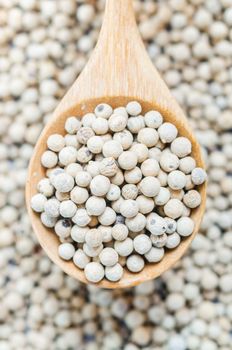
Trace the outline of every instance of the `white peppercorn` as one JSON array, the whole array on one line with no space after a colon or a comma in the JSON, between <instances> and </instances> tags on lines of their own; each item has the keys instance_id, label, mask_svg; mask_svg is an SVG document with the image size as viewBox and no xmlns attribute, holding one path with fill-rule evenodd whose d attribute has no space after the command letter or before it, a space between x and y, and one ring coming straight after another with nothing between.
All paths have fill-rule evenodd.
<instances>
[{"instance_id":1,"label":"white peppercorn","mask_svg":"<svg viewBox=\"0 0 232 350\"><path fill-rule=\"evenodd\" d=\"M159 172L160 168L158 161L154 159L146 159L141 165L141 169L142 173L145 177L148 176L157 176Z\"/></svg>"},{"instance_id":2,"label":"white peppercorn","mask_svg":"<svg viewBox=\"0 0 232 350\"><path fill-rule=\"evenodd\" d=\"M40 213L44 211L44 204L46 203L47 199L43 194L39 193L37 194L35 194L31 199L31 203L30 201L31 207L35 212L36 212Z\"/></svg>"},{"instance_id":3,"label":"white peppercorn","mask_svg":"<svg viewBox=\"0 0 232 350\"><path fill-rule=\"evenodd\" d=\"M78 186L83 187L88 187L92 179L92 178L89 172L85 171L78 171L75 177L75 181Z\"/></svg>"},{"instance_id":4,"label":"white peppercorn","mask_svg":"<svg viewBox=\"0 0 232 350\"><path fill-rule=\"evenodd\" d=\"M152 110L148 112L144 115L144 117L146 126L150 128L158 128L163 122L163 118L161 114L158 111Z\"/></svg>"},{"instance_id":5,"label":"white peppercorn","mask_svg":"<svg viewBox=\"0 0 232 350\"><path fill-rule=\"evenodd\" d=\"M180 171L181 171L186 174L187 174L191 173L194 168L196 167L196 163L195 159L189 156L188 157L184 157L180 159L179 163L179 167Z\"/></svg>"},{"instance_id":6,"label":"white peppercorn","mask_svg":"<svg viewBox=\"0 0 232 350\"><path fill-rule=\"evenodd\" d=\"M55 152L47 150L49 151L45 151L42 155L41 160L41 164L46 168L52 168L56 166L58 161L58 158Z\"/></svg>"},{"instance_id":7,"label":"white peppercorn","mask_svg":"<svg viewBox=\"0 0 232 350\"><path fill-rule=\"evenodd\" d=\"M192 234L194 229L194 222L191 218L187 217L181 217L177 222L177 232L180 236L184 236L184 237L188 236Z\"/></svg>"},{"instance_id":8,"label":"white peppercorn","mask_svg":"<svg viewBox=\"0 0 232 350\"><path fill-rule=\"evenodd\" d=\"M70 134L76 134L76 133L79 129L81 127L81 123L80 120L79 120L75 117L71 117L67 118L67 119L65 123L65 130Z\"/></svg>"},{"instance_id":9,"label":"white peppercorn","mask_svg":"<svg viewBox=\"0 0 232 350\"><path fill-rule=\"evenodd\" d=\"M77 140L77 139L76 135L72 135L68 134L64 136L65 144L65 146L70 147L68 146L73 147L76 149L76 150L80 148L81 146L81 145Z\"/></svg>"},{"instance_id":10,"label":"white peppercorn","mask_svg":"<svg viewBox=\"0 0 232 350\"><path fill-rule=\"evenodd\" d=\"M83 146L83 147L80 148L77 152L76 158L78 162L83 163L88 163L92 158L92 154L88 148Z\"/></svg>"},{"instance_id":11,"label":"white peppercorn","mask_svg":"<svg viewBox=\"0 0 232 350\"><path fill-rule=\"evenodd\" d=\"M78 249L75 253L73 257L73 261L76 266L81 269L84 269L89 262L90 264L90 258L86 255L82 249Z\"/></svg>"},{"instance_id":12,"label":"white peppercorn","mask_svg":"<svg viewBox=\"0 0 232 350\"><path fill-rule=\"evenodd\" d=\"M201 196L198 191L194 190L190 190L184 195L183 200L184 203L187 207L192 209L198 207L201 203Z\"/></svg>"},{"instance_id":13,"label":"white peppercorn","mask_svg":"<svg viewBox=\"0 0 232 350\"><path fill-rule=\"evenodd\" d=\"M166 122L167 123L163 123L158 129L158 132L160 139L163 143L171 143L177 136L178 132L177 128L173 124Z\"/></svg>"},{"instance_id":14,"label":"white peppercorn","mask_svg":"<svg viewBox=\"0 0 232 350\"><path fill-rule=\"evenodd\" d=\"M174 154L180 158L181 158L185 157L191 153L192 147L191 142L185 137L177 137L171 144L171 150Z\"/></svg>"},{"instance_id":15,"label":"white peppercorn","mask_svg":"<svg viewBox=\"0 0 232 350\"><path fill-rule=\"evenodd\" d=\"M169 200L171 195L169 189L165 187L160 187L159 193L157 195L154 200L155 204L159 206L162 206L166 204Z\"/></svg>"},{"instance_id":16,"label":"white peppercorn","mask_svg":"<svg viewBox=\"0 0 232 350\"><path fill-rule=\"evenodd\" d=\"M75 214L77 210L77 206L74 204L72 200L65 200L60 203L59 210L61 216L65 218L72 218Z\"/></svg>"},{"instance_id":17,"label":"white peppercorn","mask_svg":"<svg viewBox=\"0 0 232 350\"><path fill-rule=\"evenodd\" d=\"M98 218L98 219L101 224L102 225L107 226L111 225L115 222L116 218L116 214L115 212L112 208L108 207L106 207L104 211Z\"/></svg>"},{"instance_id":18,"label":"white peppercorn","mask_svg":"<svg viewBox=\"0 0 232 350\"><path fill-rule=\"evenodd\" d=\"M85 171L86 171L90 174L92 178L100 174L99 165L100 163L97 161L90 161L87 165L85 169Z\"/></svg>"},{"instance_id":19,"label":"white peppercorn","mask_svg":"<svg viewBox=\"0 0 232 350\"><path fill-rule=\"evenodd\" d=\"M186 177L184 173L178 170L173 170L175 171L171 171L168 175L168 177L167 179L169 187L174 190L179 190L184 188L186 184Z\"/></svg>"},{"instance_id":20,"label":"white peppercorn","mask_svg":"<svg viewBox=\"0 0 232 350\"><path fill-rule=\"evenodd\" d=\"M48 213L43 212L40 217L41 221L43 224L45 226L49 228L51 228L55 226L57 219L57 217L52 217L48 215L46 214Z\"/></svg>"},{"instance_id":21,"label":"white peppercorn","mask_svg":"<svg viewBox=\"0 0 232 350\"><path fill-rule=\"evenodd\" d=\"M53 217L58 217L59 215L60 202L55 198L50 198L52 199L48 199L44 204L44 211L48 216Z\"/></svg>"},{"instance_id":22,"label":"white peppercorn","mask_svg":"<svg viewBox=\"0 0 232 350\"><path fill-rule=\"evenodd\" d=\"M109 266L105 268L105 276L109 281L116 282L120 280L122 278L123 274L123 269L121 265L121 263L118 263L113 266Z\"/></svg>"},{"instance_id":23,"label":"white peppercorn","mask_svg":"<svg viewBox=\"0 0 232 350\"><path fill-rule=\"evenodd\" d=\"M86 232L85 239L85 240L88 246L92 248L95 248L101 245L102 243L102 231L97 229L90 229Z\"/></svg>"},{"instance_id":24,"label":"white peppercorn","mask_svg":"<svg viewBox=\"0 0 232 350\"><path fill-rule=\"evenodd\" d=\"M84 270L85 275L86 279L90 282L97 283L101 281L104 277L104 270L103 266L99 263L95 262L91 262L87 264Z\"/></svg>"},{"instance_id":25,"label":"white peppercorn","mask_svg":"<svg viewBox=\"0 0 232 350\"><path fill-rule=\"evenodd\" d=\"M120 187L116 185L111 183L110 187L106 195L106 199L110 201L115 201L120 198L121 192Z\"/></svg>"},{"instance_id":26,"label":"white peppercorn","mask_svg":"<svg viewBox=\"0 0 232 350\"><path fill-rule=\"evenodd\" d=\"M125 129L125 130L122 131L117 133L114 133L113 137L113 141L114 140L120 143L124 151L130 148L133 142L133 136L130 131L129 131Z\"/></svg>"},{"instance_id":27,"label":"white peppercorn","mask_svg":"<svg viewBox=\"0 0 232 350\"><path fill-rule=\"evenodd\" d=\"M65 168L65 172L73 177L75 177L78 173L82 171L82 166L79 164L75 163L72 163L68 164Z\"/></svg>"},{"instance_id":28,"label":"white peppercorn","mask_svg":"<svg viewBox=\"0 0 232 350\"><path fill-rule=\"evenodd\" d=\"M109 191L110 185L110 180L105 176L101 175L97 175L91 180L90 187L91 193L96 196L102 196L107 195L105 194Z\"/></svg>"},{"instance_id":29,"label":"white peppercorn","mask_svg":"<svg viewBox=\"0 0 232 350\"><path fill-rule=\"evenodd\" d=\"M77 204L82 204L86 202L89 197L89 194L87 189L77 186L75 186L70 193L70 197L73 202Z\"/></svg>"},{"instance_id":30,"label":"white peppercorn","mask_svg":"<svg viewBox=\"0 0 232 350\"><path fill-rule=\"evenodd\" d=\"M75 163L77 159L77 155L78 153L76 149L74 147L70 146L66 146L60 151L58 157L59 157L59 161L62 165L66 166L70 164L71 163Z\"/></svg>"},{"instance_id":31,"label":"white peppercorn","mask_svg":"<svg viewBox=\"0 0 232 350\"><path fill-rule=\"evenodd\" d=\"M167 234L171 234L175 232L176 230L177 225L175 220L171 218L167 217L165 217L165 220L167 225L166 232Z\"/></svg>"},{"instance_id":32,"label":"white peppercorn","mask_svg":"<svg viewBox=\"0 0 232 350\"><path fill-rule=\"evenodd\" d=\"M139 255L133 254L127 258L126 267L127 265L128 270L135 273L141 271L144 267L144 263L145 265L143 258Z\"/></svg>"},{"instance_id":33,"label":"white peppercorn","mask_svg":"<svg viewBox=\"0 0 232 350\"><path fill-rule=\"evenodd\" d=\"M199 185L203 184L206 180L207 179L207 175L204 169L198 167L194 169L193 170L191 174L191 177L193 184L198 185Z\"/></svg>"},{"instance_id":34,"label":"white peppercorn","mask_svg":"<svg viewBox=\"0 0 232 350\"><path fill-rule=\"evenodd\" d=\"M77 131L76 138L77 136L77 141L82 144L86 145L89 139L93 137L94 135L94 130L93 132L92 128L88 127L82 127Z\"/></svg>"},{"instance_id":35,"label":"white peppercorn","mask_svg":"<svg viewBox=\"0 0 232 350\"><path fill-rule=\"evenodd\" d=\"M161 151L162 153L161 149L158 148L157 145L155 147L149 148L149 159L155 159L158 163L161 155Z\"/></svg>"},{"instance_id":36,"label":"white peppercorn","mask_svg":"<svg viewBox=\"0 0 232 350\"><path fill-rule=\"evenodd\" d=\"M96 116L99 117L107 119L110 117L113 111L112 107L108 104L104 103L100 103L102 104L97 105L94 111Z\"/></svg>"},{"instance_id":37,"label":"white peppercorn","mask_svg":"<svg viewBox=\"0 0 232 350\"><path fill-rule=\"evenodd\" d=\"M146 218L143 214L139 213L134 217L132 218L126 218L126 224L129 230L133 232L139 232L145 228L146 224Z\"/></svg>"},{"instance_id":38,"label":"white peppercorn","mask_svg":"<svg viewBox=\"0 0 232 350\"><path fill-rule=\"evenodd\" d=\"M167 226L165 219L155 213L150 213L147 217L146 227L149 232L154 235L161 235L166 232Z\"/></svg>"},{"instance_id":39,"label":"white peppercorn","mask_svg":"<svg viewBox=\"0 0 232 350\"><path fill-rule=\"evenodd\" d=\"M167 234L165 233L161 235L151 235L150 238L151 241L153 246L159 248L160 248L164 247L167 241Z\"/></svg>"},{"instance_id":40,"label":"white peppercorn","mask_svg":"<svg viewBox=\"0 0 232 350\"><path fill-rule=\"evenodd\" d=\"M133 116L139 115L141 113L142 109L142 108L139 102L135 101L133 101L129 102L126 106L126 109L127 113Z\"/></svg>"},{"instance_id":41,"label":"white peppercorn","mask_svg":"<svg viewBox=\"0 0 232 350\"><path fill-rule=\"evenodd\" d=\"M151 212L154 208L155 204L153 199L145 196L143 195L141 195L136 198L137 205L138 203L139 212L142 214L147 214Z\"/></svg>"},{"instance_id":42,"label":"white peppercorn","mask_svg":"<svg viewBox=\"0 0 232 350\"><path fill-rule=\"evenodd\" d=\"M90 137L87 141L87 146L88 148L92 153L97 154L101 153L103 146L104 143L101 136L94 136Z\"/></svg>"},{"instance_id":43,"label":"white peppercorn","mask_svg":"<svg viewBox=\"0 0 232 350\"><path fill-rule=\"evenodd\" d=\"M65 145L64 137L62 135L58 134L53 134L49 136L47 140L47 144L48 148L52 151L57 152L61 151L62 149Z\"/></svg>"},{"instance_id":44,"label":"white peppercorn","mask_svg":"<svg viewBox=\"0 0 232 350\"><path fill-rule=\"evenodd\" d=\"M118 171L118 167L116 162L114 158L112 157L107 157L109 158L105 158L100 162L99 167L100 173L105 176L110 177L114 176L117 172Z\"/></svg>"},{"instance_id":45,"label":"white peppercorn","mask_svg":"<svg viewBox=\"0 0 232 350\"><path fill-rule=\"evenodd\" d=\"M99 255L103 248L103 244L98 245L100 246L95 247L91 247L86 243L84 243L83 246L83 250L87 256L88 256L92 258L97 258L97 261L99 256Z\"/></svg>"},{"instance_id":46,"label":"white peppercorn","mask_svg":"<svg viewBox=\"0 0 232 350\"><path fill-rule=\"evenodd\" d=\"M180 237L178 233L174 233L169 235L168 236L165 246L169 249L173 249L177 247L180 243Z\"/></svg>"},{"instance_id":47,"label":"white peppercorn","mask_svg":"<svg viewBox=\"0 0 232 350\"><path fill-rule=\"evenodd\" d=\"M145 145L149 148L154 146L157 144L159 137L158 133L155 129L149 128L143 128L138 132L138 136L137 138L139 142Z\"/></svg>"},{"instance_id":48,"label":"white peppercorn","mask_svg":"<svg viewBox=\"0 0 232 350\"><path fill-rule=\"evenodd\" d=\"M102 233L102 241L103 243L107 243L112 241L112 228L109 226L105 226L102 225L98 226L98 231L99 229Z\"/></svg>"},{"instance_id":49,"label":"white peppercorn","mask_svg":"<svg viewBox=\"0 0 232 350\"><path fill-rule=\"evenodd\" d=\"M142 178L142 173L139 167L135 167L135 168L131 170L125 171L124 175L125 177L125 181L130 184L135 184L139 183L139 182Z\"/></svg>"},{"instance_id":50,"label":"white peppercorn","mask_svg":"<svg viewBox=\"0 0 232 350\"><path fill-rule=\"evenodd\" d=\"M66 238L70 236L71 230L72 225L70 220L66 219L61 219L56 222L54 229L56 234L61 238Z\"/></svg>"},{"instance_id":51,"label":"white peppercorn","mask_svg":"<svg viewBox=\"0 0 232 350\"><path fill-rule=\"evenodd\" d=\"M156 263L162 260L162 259L164 255L164 250L165 249L161 248L152 247L149 252L148 251L145 255L145 259L146 258L148 262L152 263Z\"/></svg>"},{"instance_id":52,"label":"white peppercorn","mask_svg":"<svg viewBox=\"0 0 232 350\"><path fill-rule=\"evenodd\" d=\"M112 236L115 240L119 241L123 241L127 238L129 230L128 232L128 230L127 226L123 224L119 223L115 225L114 225L112 229Z\"/></svg>"},{"instance_id":53,"label":"white peppercorn","mask_svg":"<svg viewBox=\"0 0 232 350\"><path fill-rule=\"evenodd\" d=\"M64 169L57 167L56 168L50 169L46 172L46 174L49 178L52 185L53 185L54 180L56 176L60 174L64 174L65 173Z\"/></svg>"},{"instance_id":54,"label":"white peppercorn","mask_svg":"<svg viewBox=\"0 0 232 350\"><path fill-rule=\"evenodd\" d=\"M161 167L164 171L169 173L170 172L177 169L179 165L179 158L174 154L168 151L164 150L161 154L160 159L160 165Z\"/></svg>"},{"instance_id":55,"label":"white peppercorn","mask_svg":"<svg viewBox=\"0 0 232 350\"><path fill-rule=\"evenodd\" d=\"M104 211L106 207L106 203L104 199L104 198L97 197L95 196L90 196L86 202L85 207L89 215L97 216L101 215Z\"/></svg>"},{"instance_id":56,"label":"white peppercorn","mask_svg":"<svg viewBox=\"0 0 232 350\"><path fill-rule=\"evenodd\" d=\"M131 238L127 237L125 240L121 241L115 241L114 246L114 248L119 255L124 257L129 256L132 252L134 248L133 247L133 242Z\"/></svg>"},{"instance_id":57,"label":"white peppercorn","mask_svg":"<svg viewBox=\"0 0 232 350\"><path fill-rule=\"evenodd\" d=\"M124 115L116 114L112 114L109 119L109 122L108 120L110 130L114 132L119 132L125 129L126 125L127 125L128 117Z\"/></svg>"},{"instance_id":58,"label":"white peppercorn","mask_svg":"<svg viewBox=\"0 0 232 350\"><path fill-rule=\"evenodd\" d=\"M138 194L138 189L136 185L132 184L127 184L122 187L122 195L124 198L125 199L136 199L136 198Z\"/></svg>"},{"instance_id":59,"label":"white peppercorn","mask_svg":"<svg viewBox=\"0 0 232 350\"><path fill-rule=\"evenodd\" d=\"M83 243L85 242L85 238L86 234L89 229L88 227L81 227L77 225L74 225L71 229L71 233L70 233L73 240L78 243Z\"/></svg>"},{"instance_id":60,"label":"white peppercorn","mask_svg":"<svg viewBox=\"0 0 232 350\"><path fill-rule=\"evenodd\" d=\"M106 157L112 157L116 159L118 158L123 151L122 145L116 140L110 140L106 142L105 142L103 146L102 152L105 158Z\"/></svg>"},{"instance_id":61,"label":"white peppercorn","mask_svg":"<svg viewBox=\"0 0 232 350\"><path fill-rule=\"evenodd\" d=\"M61 258L65 260L69 260L72 259L73 256L75 252L75 250L74 246L70 243L63 243L59 245L58 249L58 253Z\"/></svg>"},{"instance_id":62,"label":"white peppercorn","mask_svg":"<svg viewBox=\"0 0 232 350\"><path fill-rule=\"evenodd\" d=\"M100 261L102 264L103 265L108 267L113 266L118 262L118 254L113 248L107 247L102 250L99 256Z\"/></svg>"},{"instance_id":63,"label":"white peppercorn","mask_svg":"<svg viewBox=\"0 0 232 350\"><path fill-rule=\"evenodd\" d=\"M148 177L143 178L141 182L139 184L139 189L143 195L147 196L148 197L153 197L157 195L159 193L160 189L160 183L157 179L157 178L150 176L146 176Z\"/></svg>"},{"instance_id":64,"label":"white peppercorn","mask_svg":"<svg viewBox=\"0 0 232 350\"><path fill-rule=\"evenodd\" d=\"M128 200L124 200L121 205L120 207L120 211L121 215L122 215L127 218L131 218L137 215L138 213L138 205L136 201L134 200L130 200L130 199Z\"/></svg>"},{"instance_id":65,"label":"white peppercorn","mask_svg":"<svg viewBox=\"0 0 232 350\"><path fill-rule=\"evenodd\" d=\"M130 170L135 168L137 164L137 156L134 152L130 151L125 151L121 153L118 159L118 162L121 168L126 170Z\"/></svg>"},{"instance_id":66,"label":"white peppercorn","mask_svg":"<svg viewBox=\"0 0 232 350\"><path fill-rule=\"evenodd\" d=\"M77 211L73 218L72 216L72 221L77 225L81 227L84 227L88 225L91 220L91 219L86 210L82 208L78 209Z\"/></svg>"},{"instance_id":67,"label":"white peppercorn","mask_svg":"<svg viewBox=\"0 0 232 350\"><path fill-rule=\"evenodd\" d=\"M92 125L93 121L97 118L96 117L94 113L88 113L84 115L81 120L83 126L86 127L92 127Z\"/></svg>"},{"instance_id":68,"label":"white peppercorn","mask_svg":"<svg viewBox=\"0 0 232 350\"><path fill-rule=\"evenodd\" d=\"M173 219L175 219L181 216L183 211L183 205L181 201L177 199L171 199L165 204L164 209L165 215Z\"/></svg>"},{"instance_id":69,"label":"white peppercorn","mask_svg":"<svg viewBox=\"0 0 232 350\"><path fill-rule=\"evenodd\" d=\"M108 125L108 121L105 119L101 117L96 118L92 123L92 126L91 126L93 130L96 134L97 135L103 135L107 133L109 128Z\"/></svg>"},{"instance_id":70,"label":"white peppercorn","mask_svg":"<svg viewBox=\"0 0 232 350\"><path fill-rule=\"evenodd\" d=\"M131 133L137 134L141 129L145 127L145 124L143 116L134 116L136 117L132 117L128 118L127 127Z\"/></svg>"},{"instance_id":71,"label":"white peppercorn","mask_svg":"<svg viewBox=\"0 0 232 350\"><path fill-rule=\"evenodd\" d=\"M50 182L50 180L46 178L39 180L37 187L37 190L46 197L50 197L52 196L54 192L54 188Z\"/></svg>"},{"instance_id":72,"label":"white peppercorn","mask_svg":"<svg viewBox=\"0 0 232 350\"><path fill-rule=\"evenodd\" d=\"M133 241L135 251L139 254L142 255L146 254L151 248L152 247L152 243L149 237L145 234L138 234Z\"/></svg>"}]
</instances>

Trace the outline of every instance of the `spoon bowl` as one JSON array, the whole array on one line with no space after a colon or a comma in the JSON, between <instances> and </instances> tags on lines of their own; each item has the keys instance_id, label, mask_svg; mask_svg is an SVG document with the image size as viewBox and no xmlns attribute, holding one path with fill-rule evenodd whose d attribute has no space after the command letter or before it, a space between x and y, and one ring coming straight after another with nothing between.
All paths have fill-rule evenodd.
<instances>
[{"instance_id":1,"label":"spoon bowl","mask_svg":"<svg viewBox=\"0 0 232 350\"><path fill-rule=\"evenodd\" d=\"M45 170L41 164L40 159L47 147L46 143L49 136L54 133L65 134L64 124L67 118L73 115L81 117L85 114L94 110L97 104L104 102L109 104L114 108L125 105L133 99L141 103L143 113L153 109L159 111L163 116L165 121L175 124L181 136L186 136L192 142L192 154L196 161L198 167L204 167L199 145L191 129L183 112L171 94L169 90L150 60L145 50L136 25L133 11L132 0L107 0L103 24L97 45L89 61L81 74L61 101L49 123L45 127L36 145L29 167L26 188L26 202L33 229L41 245L51 259L55 263L65 272L71 276L85 283L90 283L86 280L83 270L78 269L73 263L62 260L58 255L59 240L52 230L43 225L38 214L33 211L30 206L30 200L37 191L37 184L45 175ZM135 274L125 270L122 279L116 283L104 279L96 285L106 288L121 288L134 286L149 279L156 278L178 261L187 249L198 231L205 207L206 195L206 185L204 184L198 188L202 198L201 206L191 211L191 217L195 223L195 228L192 235L183 239L178 247L173 250L166 251L164 257L158 264L147 263L141 272Z\"/></svg>"}]
</instances>

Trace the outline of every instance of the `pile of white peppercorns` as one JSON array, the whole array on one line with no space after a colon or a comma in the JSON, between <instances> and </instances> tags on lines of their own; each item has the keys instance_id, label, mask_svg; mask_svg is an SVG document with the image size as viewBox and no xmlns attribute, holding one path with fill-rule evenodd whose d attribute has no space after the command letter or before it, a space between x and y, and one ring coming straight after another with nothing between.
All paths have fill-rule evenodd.
<instances>
[{"instance_id":1,"label":"pile of white peppercorns","mask_svg":"<svg viewBox=\"0 0 232 350\"><path fill-rule=\"evenodd\" d=\"M195 187L203 184L207 178L205 170L196 166L195 159L191 157L192 145L188 138L179 136L176 126L168 122L164 122L163 117L158 111L150 110L143 117L141 104L133 100L125 106L113 109L110 105L103 103L97 105L93 113L87 113L81 119L74 116L68 117L65 124L66 135L56 134L50 135L47 141L48 149L42 154L41 163L47 170L46 177L39 181L37 188L39 193L32 197L31 206L35 212L41 213L41 221L46 227L53 228L61 243L58 250L59 256L66 261L72 259L77 268L84 269L87 280L96 283L106 277L109 281L116 282L122 278L124 265L131 272L137 273L144 269L145 262L156 263L163 259L165 248L174 249L180 244L181 238L191 235L194 229L194 221L189 217L192 209L197 208L201 203L201 195Z\"/></svg>"}]
</instances>

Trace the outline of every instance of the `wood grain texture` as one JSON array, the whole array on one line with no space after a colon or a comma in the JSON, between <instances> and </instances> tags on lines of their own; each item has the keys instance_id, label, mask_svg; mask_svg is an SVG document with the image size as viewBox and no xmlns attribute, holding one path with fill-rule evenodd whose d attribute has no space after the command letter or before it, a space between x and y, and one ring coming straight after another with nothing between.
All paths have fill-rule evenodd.
<instances>
[{"instance_id":1,"label":"wood grain texture","mask_svg":"<svg viewBox=\"0 0 232 350\"><path fill-rule=\"evenodd\" d=\"M165 120L174 123L178 128L180 134L189 138L193 146L193 156L196 160L198 166L204 167L200 148L183 112L150 60L145 49L138 31L134 17L132 0L107 0L104 20L97 45L89 61L81 74L61 101L54 113L52 120L45 127L37 143L29 165L26 189L26 201L33 228L41 245L53 262L69 275L83 282L88 283L82 270L78 269L72 262L67 262L59 258L57 251L59 242L55 234L41 224L40 217L30 209L30 199L36 192L37 183L46 174L40 162L41 155L46 149L46 143L48 136L54 133L65 134L64 129L65 120L71 115L75 115L81 118L86 112L92 112L97 104L103 102L109 103L114 107L122 106L132 100L138 100L142 105L144 113L151 109L155 109L161 112ZM191 236L181 241L180 245L174 250L166 252L162 261L156 264L147 264L141 273L135 274L125 271L122 279L115 283L104 280L96 285L106 288L121 288L133 286L150 279L157 277L176 263L183 255L197 233L205 209L206 193L206 184L199 188L202 198L201 206L193 211L191 216L195 222L195 230Z\"/></svg>"}]
</instances>

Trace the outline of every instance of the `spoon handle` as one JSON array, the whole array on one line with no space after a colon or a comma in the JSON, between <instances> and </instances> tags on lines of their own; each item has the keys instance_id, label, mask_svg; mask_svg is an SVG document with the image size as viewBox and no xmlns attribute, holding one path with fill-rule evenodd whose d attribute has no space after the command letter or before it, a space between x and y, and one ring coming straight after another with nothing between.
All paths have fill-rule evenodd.
<instances>
[{"instance_id":1,"label":"spoon handle","mask_svg":"<svg viewBox=\"0 0 232 350\"><path fill-rule=\"evenodd\" d=\"M153 67L146 51L136 23L133 5L133 0L106 0L105 12L102 26L97 44L87 64L78 79L78 84L90 85L88 91L91 92L91 98L97 98L103 96L136 96L141 84L141 80L150 74Z\"/></svg>"},{"instance_id":2,"label":"spoon handle","mask_svg":"<svg viewBox=\"0 0 232 350\"><path fill-rule=\"evenodd\" d=\"M131 41L135 41L137 45L137 39L141 42L141 38L137 26L133 6L133 0L106 0L105 10L103 22L99 38L99 43L105 42L106 43L110 43L113 45L114 51L119 49L121 53L122 46L131 45Z\"/></svg>"},{"instance_id":3,"label":"spoon handle","mask_svg":"<svg viewBox=\"0 0 232 350\"><path fill-rule=\"evenodd\" d=\"M66 108L66 102L70 106L70 101L73 101L73 110L77 103L81 103L90 99L101 101L114 97L129 97L133 100L143 100L150 101L162 112L175 110L175 115L181 115L178 105L171 96L170 92L151 61L145 48L136 23L133 5L133 0L106 0L105 12L102 26L97 44L87 64L71 88L65 96L61 106ZM62 114L63 110L58 109L56 115ZM122 100L117 99L118 103Z\"/></svg>"}]
</instances>

